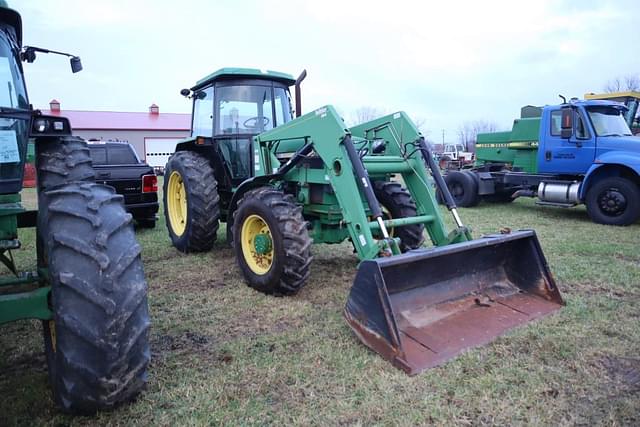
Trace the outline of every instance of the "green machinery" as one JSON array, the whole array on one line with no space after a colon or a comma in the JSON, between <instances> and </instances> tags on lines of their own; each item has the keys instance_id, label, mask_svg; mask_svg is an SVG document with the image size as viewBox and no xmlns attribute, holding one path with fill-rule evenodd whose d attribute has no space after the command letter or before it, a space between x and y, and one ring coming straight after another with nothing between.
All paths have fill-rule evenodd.
<instances>
[{"instance_id":1,"label":"green machinery","mask_svg":"<svg viewBox=\"0 0 640 427\"><path fill-rule=\"evenodd\" d=\"M84 414L110 408L135 397L146 383L146 371L150 356L147 337L149 325L145 281L140 255L141 248L136 242L130 215L125 212L121 197L110 187L93 183L94 174L86 142L72 135L69 121L62 117L45 116L29 107L21 59L33 63L37 52L60 53L23 45L21 16L2 2L0 6L0 77L3 90L0 100L0 259L6 270L0 277L0 323L26 319L42 320L48 374L55 402L63 411ZM29 138L34 142L37 174L37 210L27 210L21 202L22 182ZM13 254L21 248L17 229L36 226L37 254L33 254L33 271L21 271ZM81 71L80 58L71 55L72 72Z\"/></svg>"},{"instance_id":2,"label":"green machinery","mask_svg":"<svg viewBox=\"0 0 640 427\"><path fill-rule=\"evenodd\" d=\"M185 253L211 249L221 220L227 223L227 239L233 242L238 264L249 286L268 294L289 295L296 293L308 280L312 242L330 244L350 241L361 263L344 311L347 322L365 344L411 375L447 360L467 348L486 343L507 329L556 310L563 303L533 231L488 236L475 240L461 219L421 134L405 113L397 112L349 129L332 106L324 106L301 116L300 84L306 73L295 79L283 73L250 69L227 68L216 71L181 93L193 99L192 136L178 144L165 169L164 202L168 231L174 246ZM447 232L429 184L425 161L444 195L457 227ZM294 120L289 98L289 86L296 86L296 116ZM423 248L425 229L431 248Z\"/></svg>"}]
</instances>

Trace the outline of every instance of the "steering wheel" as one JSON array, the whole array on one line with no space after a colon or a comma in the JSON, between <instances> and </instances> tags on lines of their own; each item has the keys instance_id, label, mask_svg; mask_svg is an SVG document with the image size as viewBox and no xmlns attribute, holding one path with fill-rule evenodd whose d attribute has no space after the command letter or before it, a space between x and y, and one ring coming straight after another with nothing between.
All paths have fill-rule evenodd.
<instances>
[{"instance_id":1,"label":"steering wheel","mask_svg":"<svg viewBox=\"0 0 640 427\"><path fill-rule=\"evenodd\" d=\"M251 129L264 128L270 121L268 117L262 117L262 126L259 126L260 117L259 116L255 116L249 118L243 122L243 126L248 129Z\"/></svg>"}]
</instances>

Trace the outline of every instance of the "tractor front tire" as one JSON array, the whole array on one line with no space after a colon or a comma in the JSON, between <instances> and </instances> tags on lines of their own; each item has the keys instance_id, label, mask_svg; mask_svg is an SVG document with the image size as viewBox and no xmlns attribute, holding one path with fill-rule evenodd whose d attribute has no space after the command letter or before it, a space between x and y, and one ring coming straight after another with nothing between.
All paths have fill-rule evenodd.
<instances>
[{"instance_id":1,"label":"tractor front tire","mask_svg":"<svg viewBox=\"0 0 640 427\"><path fill-rule=\"evenodd\" d=\"M640 217L640 187L632 181L621 177L611 177L602 180L596 183L588 190L585 203L587 208L587 212L593 222L607 225L626 226L635 223Z\"/></svg>"},{"instance_id":2,"label":"tractor front tire","mask_svg":"<svg viewBox=\"0 0 640 427\"><path fill-rule=\"evenodd\" d=\"M402 187L400 183L389 181L376 181L374 184L374 193L377 199L380 203L387 211L391 218L398 218L413 217L417 216L417 209L414 201L408 191ZM400 237L400 248L402 252L421 247L424 241L424 224L413 224L388 230L393 237Z\"/></svg>"},{"instance_id":3,"label":"tractor front tire","mask_svg":"<svg viewBox=\"0 0 640 427\"><path fill-rule=\"evenodd\" d=\"M82 138L71 136L52 138L45 137L36 139L37 155L37 181L39 190L43 191L72 182L93 182L95 179L95 173L92 167L92 163L89 149L86 142Z\"/></svg>"},{"instance_id":4,"label":"tractor front tire","mask_svg":"<svg viewBox=\"0 0 640 427\"><path fill-rule=\"evenodd\" d=\"M220 210L219 204L220 200L217 190L217 182L214 176L214 171L209 162L206 158L197 153L188 151L179 151L171 156L165 168L163 191L163 200L166 224L173 246L183 253L209 251L214 244L219 226Z\"/></svg>"},{"instance_id":5,"label":"tractor front tire","mask_svg":"<svg viewBox=\"0 0 640 427\"><path fill-rule=\"evenodd\" d=\"M233 240L239 266L249 286L261 292L280 296L296 294L304 285L309 275L309 269L312 259L310 248L312 243L302 213L302 208L296 205L293 197L270 187L261 187L244 193L233 216Z\"/></svg>"},{"instance_id":6,"label":"tractor front tire","mask_svg":"<svg viewBox=\"0 0 640 427\"><path fill-rule=\"evenodd\" d=\"M142 249L136 241L130 214L125 213L121 197L111 187L89 183L70 183L46 192L41 199L46 205L43 221L46 225L44 239L48 261L48 270L51 287L50 305L54 319L44 322L45 350L54 401L63 411L78 414L92 414L99 410L109 409L135 398L146 384L150 353L148 341L149 319L147 303L147 290L140 253Z\"/></svg>"},{"instance_id":7,"label":"tractor front tire","mask_svg":"<svg viewBox=\"0 0 640 427\"><path fill-rule=\"evenodd\" d=\"M463 171L452 171L445 176L444 179L451 194L457 206L462 207L472 207L477 205L480 201L480 197L478 194L478 186L474 178L470 173L466 173Z\"/></svg>"}]
</instances>

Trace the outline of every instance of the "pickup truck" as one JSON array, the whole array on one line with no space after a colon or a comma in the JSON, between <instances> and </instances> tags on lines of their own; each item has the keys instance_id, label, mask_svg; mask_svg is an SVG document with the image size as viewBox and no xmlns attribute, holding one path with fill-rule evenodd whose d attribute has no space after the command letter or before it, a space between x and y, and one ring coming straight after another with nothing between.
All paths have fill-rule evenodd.
<instances>
[{"instance_id":1,"label":"pickup truck","mask_svg":"<svg viewBox=\"0 0 640 427\"><path fill-rule=\"evenodd\" d=\"M96 181L114 187L117 193L123 195L125 208L133 217L139 227L146 228L155 228L157 211L158 213L157 178L153 169L146 163L141 161L130 144L121 142L103 142L90 140L88 144L90 150Z\"/></svg>"}]
</instances>

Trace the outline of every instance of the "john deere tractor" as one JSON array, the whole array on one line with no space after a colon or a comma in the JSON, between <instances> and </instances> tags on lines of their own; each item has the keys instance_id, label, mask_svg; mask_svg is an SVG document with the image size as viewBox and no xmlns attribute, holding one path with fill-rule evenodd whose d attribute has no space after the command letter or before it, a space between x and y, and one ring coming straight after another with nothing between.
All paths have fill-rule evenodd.
<instances>
[{"instance_id":1,"label":"john deere tractor","mask_svg":"<svg viewBox=\"0 0 640 427\"><path fill-rule=\"evenodd\" d=\"M394 113L348 129L334 108L328 105L301 116L300 84L306 73L296 79L285 73L226 67L211 74L181 93L193 100L192 136L178 144L165 169L164 202L168 231L174 246L184 252L211 250L221 221L226 222L228 240L233 242L238 263L248 285L262 292L278 295L294 295L307 281L312 260L311 242L331 244L350 241L361 262L345 308L345 318L358 337L368 346L411 375L445 361L466 348L488 342L503 331L556 310L563 303L533 231L487 236L474 240L469 229L463 223L422 135L404 112ZM425 163L429 168L455 220L456 227L448 232L437 207ZM294 120L289 95L289 87L296 86L296 116ZM423 248L426 233L430 247Z\"/></svg>"},{"instance_id":2,"label":"john deere tractor","mask_svg":"<svg viewBox=\"0 0 640 427\"><path fill-rule=\"evenodd\" d=\"M0 323L26 319L39 319L42 323L49 378L55 403L65 412L88 413L111 408L136 396L145 384L150 354L147 337L149 325L145 281L140 255L141 248L136 242L130 216L123 208L122 199L111 187L95 184L89 151L84 141L71 135L70 123L66 118L46 116L29 106L21 61L33 62L37 52L60 53L34 47L22 46L21 16L2 2L0 6L0 100L0 260L6 269L0 280ZM22 181L29 137L34 139L36 158L38 210L27 210L21 203ZM36 226L37 244L37 269L21 272L12 254L21 247L17 229ZM80 58L70 55L73 72L81 70Z\"/></svg>"}]
</instances>

